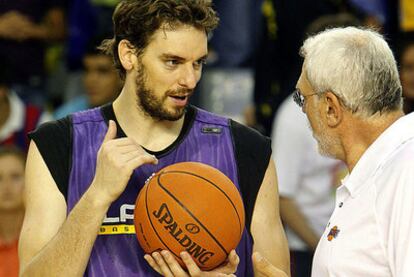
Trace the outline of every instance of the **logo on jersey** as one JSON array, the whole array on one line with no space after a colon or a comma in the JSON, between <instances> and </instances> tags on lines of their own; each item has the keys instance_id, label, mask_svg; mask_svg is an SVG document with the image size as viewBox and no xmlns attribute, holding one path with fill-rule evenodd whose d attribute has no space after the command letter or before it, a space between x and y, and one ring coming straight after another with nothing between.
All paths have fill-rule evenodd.
<instances>
[{"instance_id":1,"label":"logo on jersey","mask_svg":"<svg viewBox=\"0 0 414 277\"><path fill-rule=\"evenodd\" d=\"M202 127L201 131L203 132L201 133L220 134L222 133L222 128L220 127L216 127L208 126L206 127Z\"/></svg>"},{"instance_id":2,"label":"logo on jersey","mask_svg":"<svg viewBox=\"0 0 414 277\"><path fill-rule=\"evenodd\" d=\"M333 239L337 237L340 231L337 226L334 226L334 228L333 226L327 236L328 241L332 241Z\"/></svg>"},{"instance_id":3,"label":"logo on jersey","mask_svg":"<svg viewBox=\"0 0 414 277\"><path fill-rule=\"evenodd\" d=\"M133 224L134 215L134 211L135 205L129 204L124 204L119 208L119 217L110 217L106 216L103 221L103 223L99 230L98 235L107 235L128 234L135 234L135 227Z\"/></svg>"}]
</instances>

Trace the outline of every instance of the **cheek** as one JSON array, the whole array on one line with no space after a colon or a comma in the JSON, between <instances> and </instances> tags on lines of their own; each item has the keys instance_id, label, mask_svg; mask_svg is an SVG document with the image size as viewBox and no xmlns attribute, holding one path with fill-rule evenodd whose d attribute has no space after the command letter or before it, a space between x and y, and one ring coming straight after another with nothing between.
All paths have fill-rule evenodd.
<instances>
[{"instance_id":1,"label":"cheek","mask_svg":"<svg viewBox=\"0 0 414 277\"><path fill-rule=\"evenodd\" d=\"M147 68L145 72L145 82L147 87L152 90L155 91L157 95L162 94L169 90L177 88L178 78L178 72L172 72L162 68L156 67L152 68Z\"/></svg>"}]
</instances>

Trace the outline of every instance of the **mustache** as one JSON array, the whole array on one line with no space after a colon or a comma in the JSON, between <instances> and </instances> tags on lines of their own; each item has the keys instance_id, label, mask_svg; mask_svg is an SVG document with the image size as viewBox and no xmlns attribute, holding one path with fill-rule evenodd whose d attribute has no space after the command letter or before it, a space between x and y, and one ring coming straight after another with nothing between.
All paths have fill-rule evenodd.
<instances>
[{"instance_id":1,"label":"mustache","mask_svg":"<svg viewBox=\"0 0 414 277\"><path fill-rule=\"evenodd\" d=\"M194 89L178 88L180 89L172 90L168 90L166 91L166 95L181 96L185 96L183 95L190 96L194 93Z\"/></svg>"}]
</instances>

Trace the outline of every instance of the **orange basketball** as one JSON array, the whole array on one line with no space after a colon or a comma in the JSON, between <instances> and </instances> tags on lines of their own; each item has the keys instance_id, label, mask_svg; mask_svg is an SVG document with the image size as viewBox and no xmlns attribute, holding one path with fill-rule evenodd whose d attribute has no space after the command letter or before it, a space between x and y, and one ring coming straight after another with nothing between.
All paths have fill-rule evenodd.
<instances>
[{"instance_id":1,"label":"orange basketball","mask_svg":"<svg viewBox=\"0 0 414 277\"><path fill-rule=\"evenodd\" d=\"M167 166L152 176L146 183L137 197L134 215L134 222L137 236L139 243L146 253L150 253L164 249L170 251L183 266L179 253L185 250L189 253L202 270L211 270L224 262L231 250L236 248L241 238L243 232L245 219L243 203L239 191L228 177L218 170L208 165L195 162L184 162Z\"/></svg>"}]
</instances>

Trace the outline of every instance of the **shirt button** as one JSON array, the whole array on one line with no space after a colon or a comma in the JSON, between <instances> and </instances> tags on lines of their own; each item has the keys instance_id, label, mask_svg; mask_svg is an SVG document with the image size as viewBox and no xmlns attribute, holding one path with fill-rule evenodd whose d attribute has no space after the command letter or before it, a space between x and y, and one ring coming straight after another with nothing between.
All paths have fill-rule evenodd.
<instances>
[{"instance_id":1,"label":"shirt button","mask_svg":"<svg viewBox=\"0 0 414 277\"><path fill-rule=\"evenodd\" d=\"M340 202L339 204L339 208L341 208L343 206L343 202Z\"/></svg>"}]
</instances>

